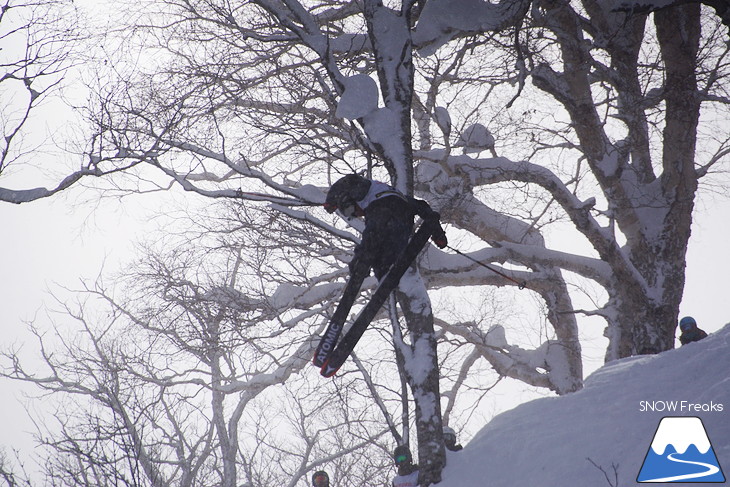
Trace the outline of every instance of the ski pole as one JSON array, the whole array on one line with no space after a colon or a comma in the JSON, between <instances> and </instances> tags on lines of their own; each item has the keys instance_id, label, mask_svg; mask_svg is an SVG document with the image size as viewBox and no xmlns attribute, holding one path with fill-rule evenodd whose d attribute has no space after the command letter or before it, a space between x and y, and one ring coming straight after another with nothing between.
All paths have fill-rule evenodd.
<instances>
[{"instance_id":1,"label":"ski pole","mask_svg":"<svg viewBox=\"0 0 730 487\"><path fill-rule=\"evenodd\" d=\"M240 190L236 190L237 195L259 201L264 201L281 204L288 204L296 206L321 206L321 203L311 202L295 198L279 196L264 193L243 191L239 189Z\"/></svg>"},{"instance_id":2,"label":"ski pole","mask_svg":"<svg viewBox=\"0 0 730 487\"><path fill-rule=\"evenodd\" d=\"M504 278L518 285L518 289L522 290L526 288L526 281L519 281L492 267L480 261L479 261L451 246L447 245L447 248L451 249L456 253L479 265Z\"/></svg>"}]
</instances>

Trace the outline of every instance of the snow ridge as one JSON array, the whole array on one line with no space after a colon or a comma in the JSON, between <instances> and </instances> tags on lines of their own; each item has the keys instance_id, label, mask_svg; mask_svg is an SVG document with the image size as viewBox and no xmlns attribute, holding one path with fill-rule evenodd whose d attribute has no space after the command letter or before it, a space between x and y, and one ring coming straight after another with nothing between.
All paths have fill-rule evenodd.
<instances>
[{"instance_id":1,"label":"snow ridge","mask_svg":"<svg viewBox=\"0 0 730 487\"><path fill-rule=\"evenodd\" d=\"M727 385L727 372L730 368L730 324L703 340L656 355L626 358L609 363L587 378L584 389L566 396L537 399L496 416L459 452L448 452L447 464L440 487L512 487L516 485L565 486L607 486L605 472L618 475L615 485L634 485L648 451L664 451L670 444L679 452L686 451L693 443L701 453L712 447L721 467L730 468L730 389ZM657 430L663 417L700 417L706 435L691 425L692 432L670 433ZM719 409L649 410L642 407L642 401L673 402L691 404L722 404Z\"/></svg>"}]
</instances>

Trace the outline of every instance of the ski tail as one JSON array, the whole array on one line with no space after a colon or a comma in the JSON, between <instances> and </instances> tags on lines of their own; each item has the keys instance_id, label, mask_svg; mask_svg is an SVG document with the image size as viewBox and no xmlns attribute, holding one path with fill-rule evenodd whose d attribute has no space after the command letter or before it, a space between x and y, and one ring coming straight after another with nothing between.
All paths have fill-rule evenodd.
<instances>
[{"instance_id":1,"label":"ski tail","mask_svg":"<svg viewBox=\"0 0 730 487\"><path fill-rule=\"evenodd\" d=\"M345 362L354 349L362 335L391 293L398 285L403 275L427 243L434 231L436 223L427 219L422 224L401 254L392 265L388 273L384 276L368 302L357 317L350 328L345 334L323 363L321 369L320 374L325 377L332 377Z\"/></svg>"}]
</instances>

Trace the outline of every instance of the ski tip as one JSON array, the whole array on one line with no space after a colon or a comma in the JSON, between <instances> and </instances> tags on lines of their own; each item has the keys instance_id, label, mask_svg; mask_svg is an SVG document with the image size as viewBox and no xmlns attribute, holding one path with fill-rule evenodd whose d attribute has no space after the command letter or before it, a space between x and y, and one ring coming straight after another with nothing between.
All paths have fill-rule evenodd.
<instances>
[{"instance_id":1,"label":"ski tip","mask_svg":"<svg viewBox=\"0 0 730 487\"><path fill-rule=\"evenodd\" d=\"M321 368L320 375L321 375L326 378L330 378L330 377L334 376L339 369L339 367L335 367L331 366L326 362L325 363Z\"/></svg>"}]
</instances>

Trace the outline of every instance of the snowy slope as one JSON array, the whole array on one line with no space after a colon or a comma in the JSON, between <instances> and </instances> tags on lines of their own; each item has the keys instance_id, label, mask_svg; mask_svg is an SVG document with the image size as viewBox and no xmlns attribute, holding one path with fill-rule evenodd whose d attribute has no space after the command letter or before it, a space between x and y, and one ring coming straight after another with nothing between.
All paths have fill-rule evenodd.
<instances>
[{"instance_id":1,"label":"snowy slope","mask_svg":"<svg viewBox=\"0 0 730 487\"><path fill-rule=\"evenodd\" d=\"M635 357L614 362L598 370L588 378L584 389L568 396L540 399L521 405L494 418L461 452L449 453L447 466L440 487L500 487L504 486L581 487L656 485L661 484L637 484L636 479L661 418L668 416L696 416L701 418L726 479L730 479L730 324L704 340L659 355ZM660 408L676 406L676 411L651 411L650 405ZM598 467L603 467L611 483ZM618 483L614 471L614 465L618 474ZM697 483L681 485L710 485Z\"/></svg>"}]
</instances>

